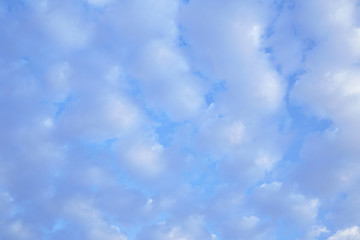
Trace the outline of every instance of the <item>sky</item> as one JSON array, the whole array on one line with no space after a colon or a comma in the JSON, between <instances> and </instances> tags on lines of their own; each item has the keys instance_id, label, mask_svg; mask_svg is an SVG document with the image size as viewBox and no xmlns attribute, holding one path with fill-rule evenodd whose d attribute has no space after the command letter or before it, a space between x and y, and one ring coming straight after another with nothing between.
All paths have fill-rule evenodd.
<instances>
[{"instance_id":1,"label":"sky","mask_svg":"<svg viewBox=\"0 0 360 240\"><path fill-rule=\"evenodd\" d=\"M360 2L355 0L0 0L0 239L7 240L292 240L360 240Z\"/></svg>"}]
</instances>

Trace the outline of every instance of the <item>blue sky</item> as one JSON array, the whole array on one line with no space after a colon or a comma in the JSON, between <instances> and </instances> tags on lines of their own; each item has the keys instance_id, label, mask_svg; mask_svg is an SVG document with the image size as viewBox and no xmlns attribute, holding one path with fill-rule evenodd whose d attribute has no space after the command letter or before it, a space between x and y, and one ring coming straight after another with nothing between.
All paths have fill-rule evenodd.
<instances>
[{"instance_id":1,"label":"blue sky","mask_svg":"<svg viewBox=\"0 0 360 240\"><path fill-rule=\"evenodd\" d=\"M0 0L0 240L61 240L66 239L117 240L360 240L360 64L360 4L355 0L58 0Z\"/></svg>"}]
</instances>

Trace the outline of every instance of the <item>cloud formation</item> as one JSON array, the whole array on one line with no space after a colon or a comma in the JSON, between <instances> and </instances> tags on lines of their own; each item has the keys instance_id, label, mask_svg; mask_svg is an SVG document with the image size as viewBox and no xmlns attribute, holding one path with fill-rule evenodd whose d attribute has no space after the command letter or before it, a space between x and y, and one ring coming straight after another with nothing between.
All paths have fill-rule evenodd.
<instances>
[{"instance_id":1,"label":"cloud formation","mask_svg":"<svg viewBox=\"0 0 360 240\"><path fill-rule=\"evenodd\" d=\"M359 4L354 0L274 0L270 1L166 0L68 0L11 0L0 1L0 133L0 239L92 239L129 240L158 239L181 240L204 239L214 240L239 239L259 240L266 239L359 239L359 194L360 90L359 84L360 34Z\"/></svg>"}]
</instances>

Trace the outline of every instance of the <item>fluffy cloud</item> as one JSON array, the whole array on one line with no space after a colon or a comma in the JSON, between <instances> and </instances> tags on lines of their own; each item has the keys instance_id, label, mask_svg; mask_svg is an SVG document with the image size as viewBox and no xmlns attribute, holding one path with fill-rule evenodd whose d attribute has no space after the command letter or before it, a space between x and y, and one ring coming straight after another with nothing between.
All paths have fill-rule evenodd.
<instances>
[{"instance_id":1,"label":"fluffy cloud","mask_svg":"<svg viewBox=\"0 0 360 240\"><path fill-rule=\"evenodd\" d=\"M290 77L291 81L297 80L291 87L289 97L290 107L301 106L301 111L307 118L314 117L319 121L324 119L331 123L326 129L320 129L307 133L302 144L298 161L290 169L290 177L303 192L319 198L327 210L332 221L342 227L346 224L354 224L359 217L354 214L350 214L340 220L341 212L346 212L345 207L340 211L338 206L354 201L356 197L358 177L356 173L359 168L358 159L359 149L357 145L359 134L357 123L360 115L358 107L359 99L358 83L356 79L359 77L358 68L359 50L357 42L359 41L359 26L358 7L355 1L322 1L304 1L297 3L286 4L286 9L278 19L273 28L273 35L269 39L270 46L275 43L273 50L274 59L279 65L284 67L284 74L299 74L295 77ZM290 73L286 61L292 57L299 59L299 49L303 49L301 62L295 62ZM283 48L279 47L277 41L287 41L287 44L291 49L285 53ZM289 36L290 31L283 32L281 28L291 26L294 32ZM315 16L319 17L319 21L310 23ZM285 25L282 21L285 16L288 21ZM292 14L292 17L287 18L285 14Z\"/></svg>"},{"instance_id":2,"label":"fluffy cloud","mask_svg":"<svg viewBox=\"0 0 360 240\"><path fill-rule=\"evenodd\" d=\"M337 231L334 235L327 239L330 240L355 240L360 239L360 234L359 227L355 226L353 227L342 230Z\"/></svg>"},{"instance_id":3,"label":"fluffy cloud","mask_svg":"<svg viewBox=\"0 0 360 240\"><path fill-rule=\"evenodd\" d=\"M298 25L299 31L303 32L305 37L314 42L314 46L306 55L303 66L305 72L294 85L290 94L291 101L304 107L307 114L313 114L319 119L329 119L332 123L331 128L321 133L311 134L306 140L302 151L304 162L300 164L299 176L302 187L318 194L336 194L342 190L349 189L357 178L355 172L359 167L357 163L358 148L354 143L358 142L359 130L356 123L360 113L357 107L360 94L357 80L359 76L357 64L360 53L356 43L359 39L358 28L358 22L355 12L356 7L354 1L322 1L310 2L306 1L298 5L298 11L299 17L294 20ZM300 16L312 16L312 14L320 14L318 9L325 9L322 13L322 20L311 26L307 26L307 18ZM321 171L325 166L327 171Z\"/></svg>"},{"instance_id":4,"label":"fluffy cloud","mask_svg":"<svg viewBox=\"0 0 360 240\"><path fill-rule=\"evenodd\" d=\"M359 87L359 7L354 0L328 1L262 1L174 0L116 1L112 0L42 1L15 1L0 2L0 104L0 238L9 239L170 239L176 240L207 239L316 239L324 236L330 239L357 239L359 230L355 225L359 223L358 164L360 134ZM343 228L331 237L329 233ZM330 123L322 127L322 121Z\"/></svg>"},{"instance_id":5,"label":"fluffy cloud","mask_svg":"<svg viewBox=\"0 0 360 240\"><path fill-rule=\"evenodd\" d=\"M121 234L119 228L106 222L102 216L101 212L93 208L87 201L76 200L69 203L65 210L71 217L71 219L80 225L79 227L83 229L84 233L84 237L88 239L92 239L96 240L99 239L122 240L126 240L127 238Z\"/></svg>"},{"instance_id":6,"label":"fluffy cloud","mask_svg":"<svg viewBox=\"0 0 360 240\"><path fill-rule=\"evenodd\" d=\"M275 218L282 218L301 225L312 224L316 220L319 207L319 199L308 199L304 196L300 194L291 191L285 188L282 183L278 182L273 182L268 184L263 184L259 187L254 190L253 197L254 204L261 209L261 212L266 213Z\"/></svg>"},{"instance_id":7,"label":"fluffy cloud","mask_svg":"<svg viewBox=\"0 0 360 240\"><path fill-rule=\"evenodd\" d=\"M194 62L194 65L199 68L202 74L214 81L224 80L226 85L226 91L216 96L216 102L222 114L226 113L238 117L250 117L256 112L255 118L259 115L271 113L281 108L282 99L284 92L284 87L281 80L267 59L267 55L261 50L262 46L262 35L266 27L265 23L269 11L264 5L256 3L252 4L241 4L229 1L223 5L216 1L205 3L201 1L192 1L184 8L181 21L184 27L183 37L189 46L189 54L192 59L204 60ZM201 9L202 13L202 17L198 18L198 13ZM260 10L264 15L257 14ZM248 81L251 77L252 81Z\"/></svg>"}]
</instances>

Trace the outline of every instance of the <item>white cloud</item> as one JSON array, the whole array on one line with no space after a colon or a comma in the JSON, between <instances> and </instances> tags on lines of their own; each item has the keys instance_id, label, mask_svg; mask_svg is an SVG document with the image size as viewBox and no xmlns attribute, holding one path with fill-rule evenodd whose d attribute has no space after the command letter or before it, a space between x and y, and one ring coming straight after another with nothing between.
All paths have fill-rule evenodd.
<instances>
[{"instance_id":1,"label":"white cloud","mask_svg":"<svg viewBox=\"0 0 360 240\"><path fill-rule=\"evenodd\" d=\"M121 134L128 134L138 127L145 123L141 112L135 104L125 96L116 95L106 91L97 95L84 96L83 98L70 103L59 118L59 128L67 132L67 134L72 135L76 134L80 137L86 137L95 140L104 140L117 137Z\"/></svg>"},{"instance_id":2,"label":"white cloud","mask_svg":"<svg viewBox=\"0 0 360 240\"><path fill-rule=\"evenodd\" d=\"M281 107L284 93L284 87L281 80L267 59L267 55L261 51L262 40L261 35L264 31L265 25L263 17L254 12L254 8L265 13L264 6L254 4L242 5L231 2L221 5L215 2L204 3L200 1L192 1L183 9L182 20L185 28L184 37L190 45L191 52L189 52L190 59L198 59L201 61L195 62L191 62L206 76L211 76L211 80L218 79L225 80L228 91L218 96L217 103L222 113L226 113L238 116L240 115L250 117L255 113L255 117L278 111ZM197 19L199 8L202 12L202 19ZM199 62L207 65L197 65Z\"/></svg>"},{"instance_id":3,"label":"white cloud","mask_svg":"<svg viewBox=\"0 0 360 240\"><path fill-rule=\"evenodd\" d=\"M358 37L358 24L355 1L346 0L342 1L304 1L296 5L295 9L297 14L294 21L301 33L301 38L314 41L314 46L305 53L302 67L305 71L296 82L290 92L290 98L291 104L302 106L307 116L315 116L318 120L327 119L331 121L331 128L325 131L311 134L304 141L301 158L295 173L297 182L302 190L321 196L333 197L341 192L349 191L357 180L356 173L360 166L357 162L358 150L354 143L359 141L360 129L357 124L360 114L358 106L360 101L360 94L358 80L360 74L357 66L360 53L357 45ZM322 19L313 24L309 22L316 15Z\"/></svg>"},{"instance_id":4,"label":"white cloud","mask_svg":"<svg viewBox=\"0 0 360 240\"><path fill-rule=\"evenodd\" d=\"M328 240L359 240L360 238L360 232L359 227L356 226L342 230L337 231L334 235L328 238Z\"/></svg>"},{"instance_id":5,"label":"white cloud","mask_svg":"<svg viewBox=\"0 0 360 240\"><path fill-rule=\"evenodd\" d=\"M85 231L84 236L89 239L94 240L102 239L117 240L125 240L128 238L119 232L118 228L115 227L109 223L108 224L102 215L101 212L94 208L88 201L80 200L75 200L70 202L66 208L67 213L74 219L81 229Z\"/></svg>"},{"instance_id":6,"label":"white cloud","mask_svg":"<svg viewBox=\"0 0 360 240\"><path fill-rule=\"evenodd\" d=\"M191 118L198 115L204 105L204 91L195 76L192 75L188 65L178 51L169 43L162 41L154 41L147 43L139 62L135 65L136 69L135 76L141 77L141 83L144 91L148 106L158 112L165 112L172 120L181 121Z\"/></svg>"},{"instance_id":7,"label":"white cloud","mask_svg":"<svg viewBox=\"0 0 360 240\"><path fill-rule=\"evenodd\" d=\"M70 14L64 11L52 10L41 16L41 20L45 22L44 23L45 30L54 41L66 47L75 48L83 48L89 43L91 39L93 34L91 25L82 19L78 16Z\"/></svg>"},{"instance_id":8,"label":"white cloud","mask_svg":"<svg viewBox=\"0 0 360 240\"><path fill-rule=\"evenodd\" d=\"M234 148L238 147L245 142L248 137L245 132L246 128L241 121L234 121L232 122L227 119L219 118L212 118L210 113L204 120L200 126L199 133L196 138L198 146L208 152L212 152L219 153L223 154Z\"/></svg>"},{"instance_id":9,"label":"white cloud","mask_svg":"<svg viewBox=\"0 0 360 240\"><path fill-rule=\"evenodd\" d=\"M312 240L319 239L317 238L321 235L329 232L327 228L323 226L314 226L306 235L303 239L306 240Z\"/></svg>"},{"instance_id":10,"label":"white cloud","mask_svg":"<svg viewBox=\"0 0 360 240\"><path fill-rule=\"evenodd\" d=\"M259 187L254 190L252 198L251 198L255 207L259 208L262 213L265 213L276 219L292 220L291 221L304 226L314 223L316 221L317 215L320 205L319 200L314 198L309 198L305 196L298 193L294 192L289 189L285 188L281 182L274 182L267 184L263 184Z\"/></svg>"},{"instance_id":11,"label":"white cloud","mask_svg":"<svg viewBox=\"0 0 360 240\"><path fill-rule=\"evenodd\" d=\"M69 63L65 62L61 63L55 64L51 67L50 67L47 79L49 90L49 97L55 100L53 101L60 102L65 101L66 97L69 95L70 87L70 81L69 77L71 76L71 69L69 65Z\"/></svg>"},{"instance_id":12,"label":"white cloud","mask_svg":"<svg viewBox=\"0 0 360 240\"><path fill-rule=\"evenodd\" d=\"M124 155L120 155L120 158L124 157L130 166L130 168L135 168L135 172L139 172L143 175L148 176L159 176L164 170L164 158L163 154L164 148L163 146L157 143L153 143L147 144L142 143L131 145L127 151L126 151Z\"/></svg>"}]
</instances>

